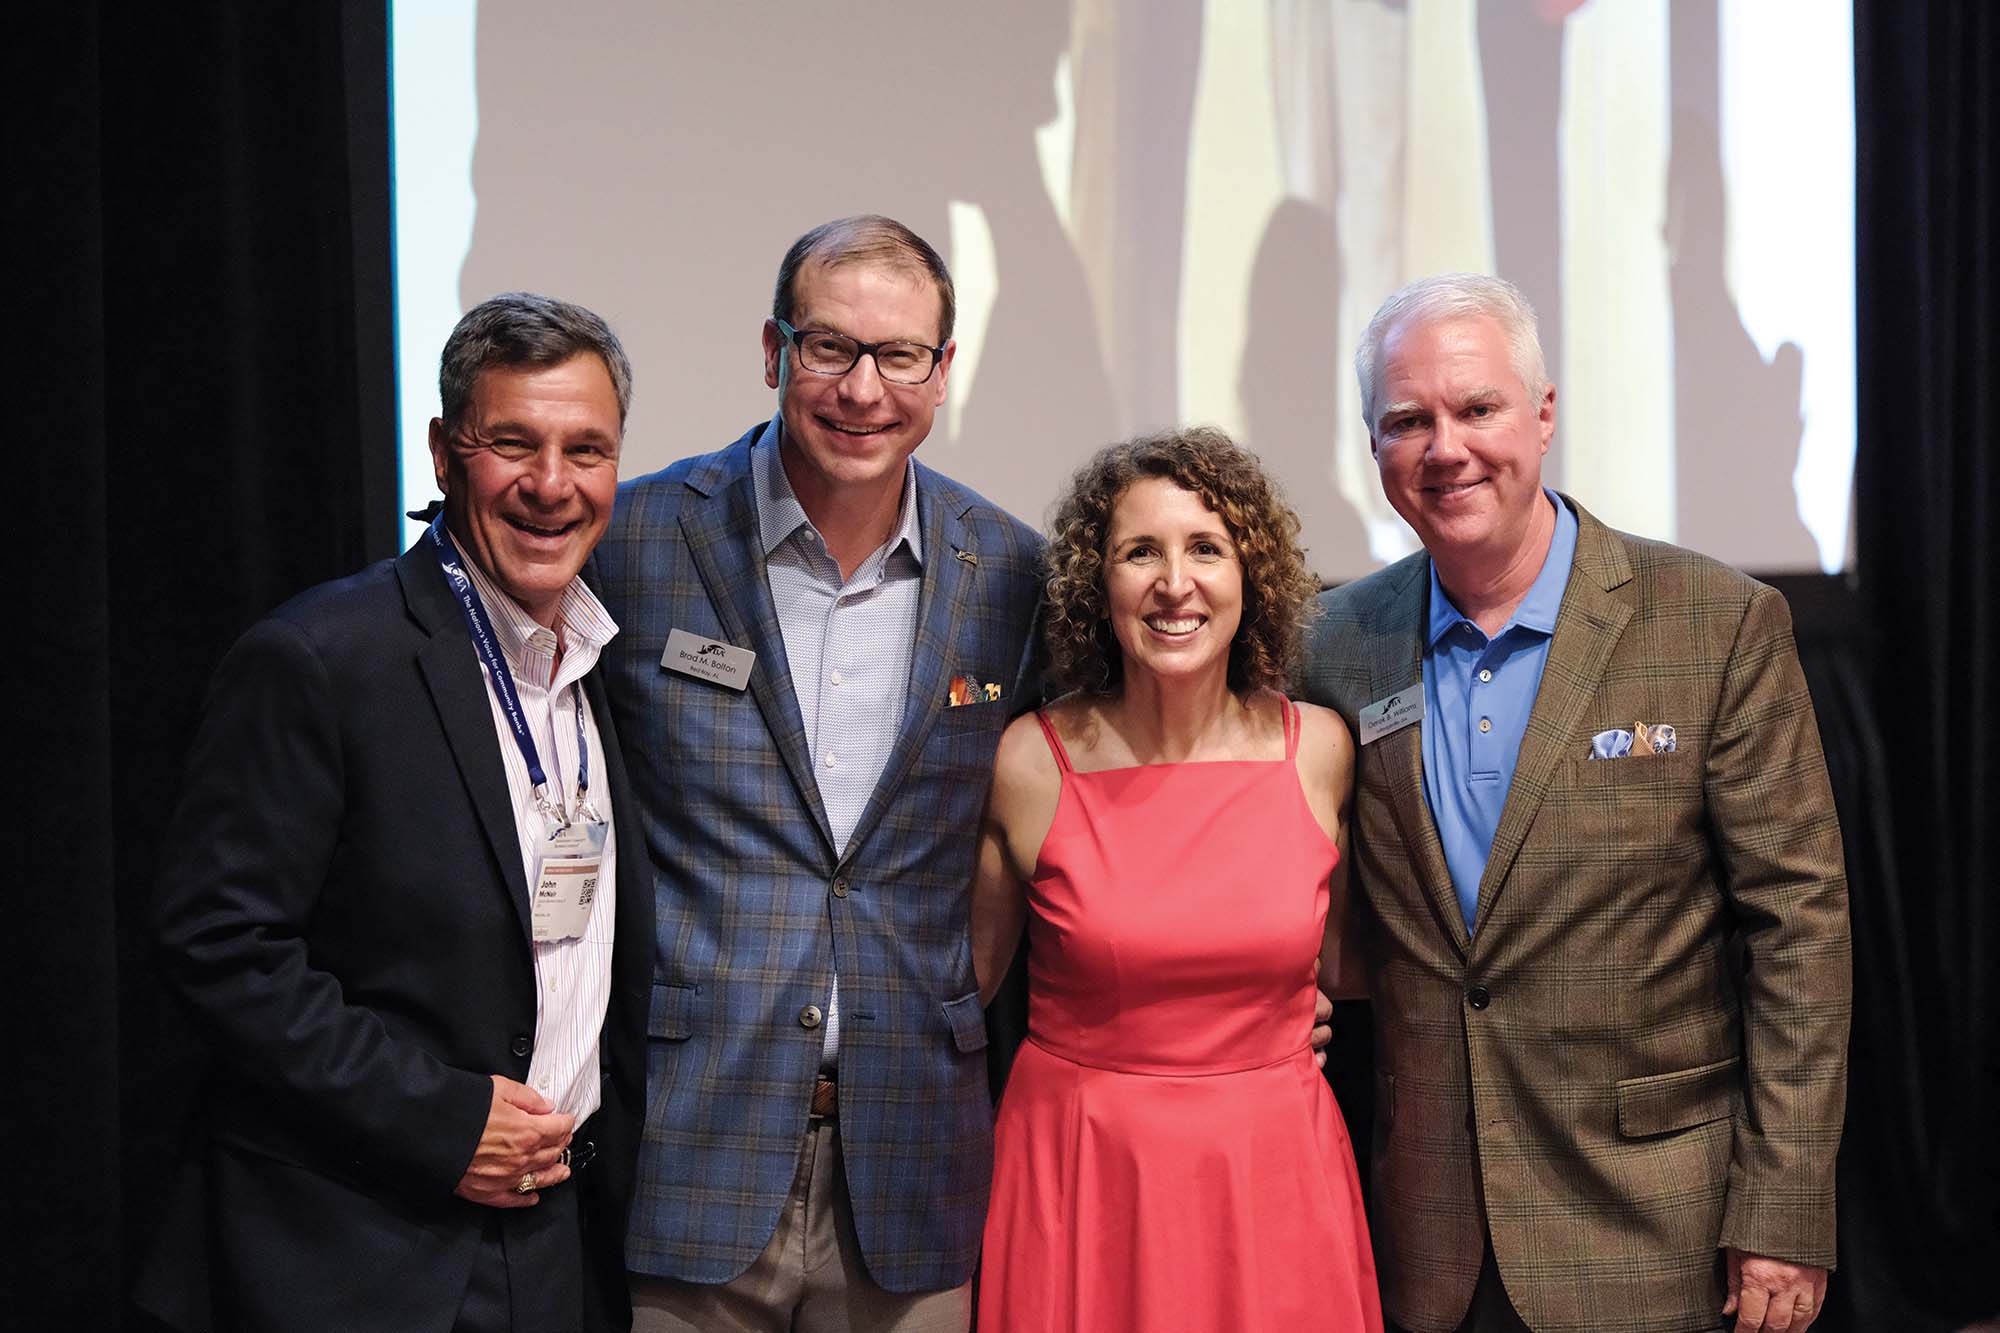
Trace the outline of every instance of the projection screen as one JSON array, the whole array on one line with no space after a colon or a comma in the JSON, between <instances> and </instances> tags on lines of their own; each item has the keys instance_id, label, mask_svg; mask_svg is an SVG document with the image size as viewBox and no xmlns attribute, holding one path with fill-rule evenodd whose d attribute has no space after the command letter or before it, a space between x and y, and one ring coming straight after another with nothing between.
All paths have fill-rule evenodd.
<instances>
[{"instance_id":1,"label":"projection screen","mask_svg":"<svg viewBox=\"0 0 2000 1333\"><path fill-rule=\"evenodd\" d=\"M1757 572L1838 571L1850 565L1854 373L1853 93L1850 7L1814 0L1029 0L1005 4L581 1L564 5L404 0L392 8L398 362L404 508L434 495L424 427L436 410L436 354L458 314L492 292L527 287L590 305L621 331L637 371L621 474L631 477L724 444L773 411L758 342L780 254L810 225L854 212L887 212L935 242L955 273L960 313L948 402L919 456L1037 525L1070 471L1099 444L1179 422L1218 424L1266 460L1303 518L1311 562L1325 578L1351 578L1414 549L1414 538L1382 500L1352 379L1352 349L1374 305L1406 279L1450 268L1501 273L1536 302L1559 400L1546 477L1614 526L1695 547Z\"/></svg>"}]
</instances>

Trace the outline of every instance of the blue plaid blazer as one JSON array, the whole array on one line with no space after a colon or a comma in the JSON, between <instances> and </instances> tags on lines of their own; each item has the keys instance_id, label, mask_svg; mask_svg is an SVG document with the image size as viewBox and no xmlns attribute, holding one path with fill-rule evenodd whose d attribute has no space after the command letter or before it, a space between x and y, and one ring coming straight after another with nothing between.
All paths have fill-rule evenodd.
<instances>
[{"instance_id":1,"label":"blue plaid blazer","mask_svg":"<svg viewBox=\"0 0 2000 1333\"><path fill-rule=\"evenodd\" d=\"M824 1032L801 1025L801 1010L825 1002L837 961L841 987L840 1130L858 1237L870 1275L890 1291L937 1290L965 1282L974 1266L988 1193L992 1147L983 1017L970 956L967 893L997 739L1030 684L1041 541L1026 525L929 469L917 466L924 569L908 701L886 768L844 855L835 848L815 782L761 549L749 461L752 444L776 428L765 422L719 453L681 461L621 487L610 531L593 556L592 582L622 629L601 666L628 763L657 899L657 937L649 1025L647 1114L626 1258L633 1271L705 1283L727 1282L753 1263L774 1231L801 1148ZM740 692L665 670L660 661L671 628L745 647L756 654L748 688ZM946 707L954 675L1003 686L996 701Z\"/></svg>"}]
</instances>

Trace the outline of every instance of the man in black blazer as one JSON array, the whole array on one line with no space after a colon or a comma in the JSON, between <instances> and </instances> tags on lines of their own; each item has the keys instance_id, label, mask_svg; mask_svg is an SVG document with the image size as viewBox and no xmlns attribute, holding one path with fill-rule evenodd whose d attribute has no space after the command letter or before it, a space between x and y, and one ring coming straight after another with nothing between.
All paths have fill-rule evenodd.
<instances>
[{"instance_id":1,"label":"man in black blazer","mask_svg":"<svg viewBox=\"0 0 2000 1333\"><path fill-rule=\"evenodd\" d=\"M181 1328L548 1331L628 1324L621 1251L643 1092L643 1037L652 945L652 901L638 819L593 663L617 627L575 575L609 520L631 375L622 347L600 318L575 306L517 292L476 306L446 342L431 447L444 507L432 529L401 557L303 594L252 628L226 656L211 689L164 859L157 918L164 974L215 1051L173 1218L138 1287L139 1304Z\"/></svg>"}]
</instances>

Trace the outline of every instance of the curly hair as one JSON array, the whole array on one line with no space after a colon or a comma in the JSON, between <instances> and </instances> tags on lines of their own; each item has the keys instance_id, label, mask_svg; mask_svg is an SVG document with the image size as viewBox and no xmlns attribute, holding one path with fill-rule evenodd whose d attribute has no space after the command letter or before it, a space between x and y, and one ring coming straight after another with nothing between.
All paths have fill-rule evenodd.
<instances>
[{"instance_id":1,"label":"curly hair","mask_svg":"<svg viewBox=\"0 0 2000 1333\"><path fill-rule=\"evenodd\" d=\"M1256 459L1219 429L1197 426L1143 437L1104 448L1079 470L1055 508L1046 555L1044 639L1050 679L1058 688L1108 696L1120 691L1124 657L1108 621L1103 565L1115 503L1135 481L1161 477L1196 495L1223 520L1238 551L1243 573L1243 614L1228 655L1227 686L1239 696L1259 687L1281 688L1291 679L1306 623L1316 606L1317 581L1307 568L1299 542L1300 521Z\"/></svg>"}]
</instances>

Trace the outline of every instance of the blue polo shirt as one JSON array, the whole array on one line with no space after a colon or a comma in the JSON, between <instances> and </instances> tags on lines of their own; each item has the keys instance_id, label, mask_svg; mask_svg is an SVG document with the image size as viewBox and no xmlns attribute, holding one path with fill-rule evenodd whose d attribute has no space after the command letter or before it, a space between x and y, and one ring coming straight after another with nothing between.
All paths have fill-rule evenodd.
<instances>
[{"instance_id":1,"label":"blue polo shirt","mask_svg":"<svg viewBox=\"0 0 2000 1333\"><path fill-rule=\"evenodd\" d=\"M1512 781L1520 747L1543 674L1559 609L1575 555L1578 519L1553 492L1545 490L1557 516L1554 535L1542 569L1510 620L1490 639L1451 603L1432 564L1427 638L1422 667L1426 703L1422 731L1425 792L1467 928L1472 933L1480 883Z\"/></svg>"}]
</instances>

